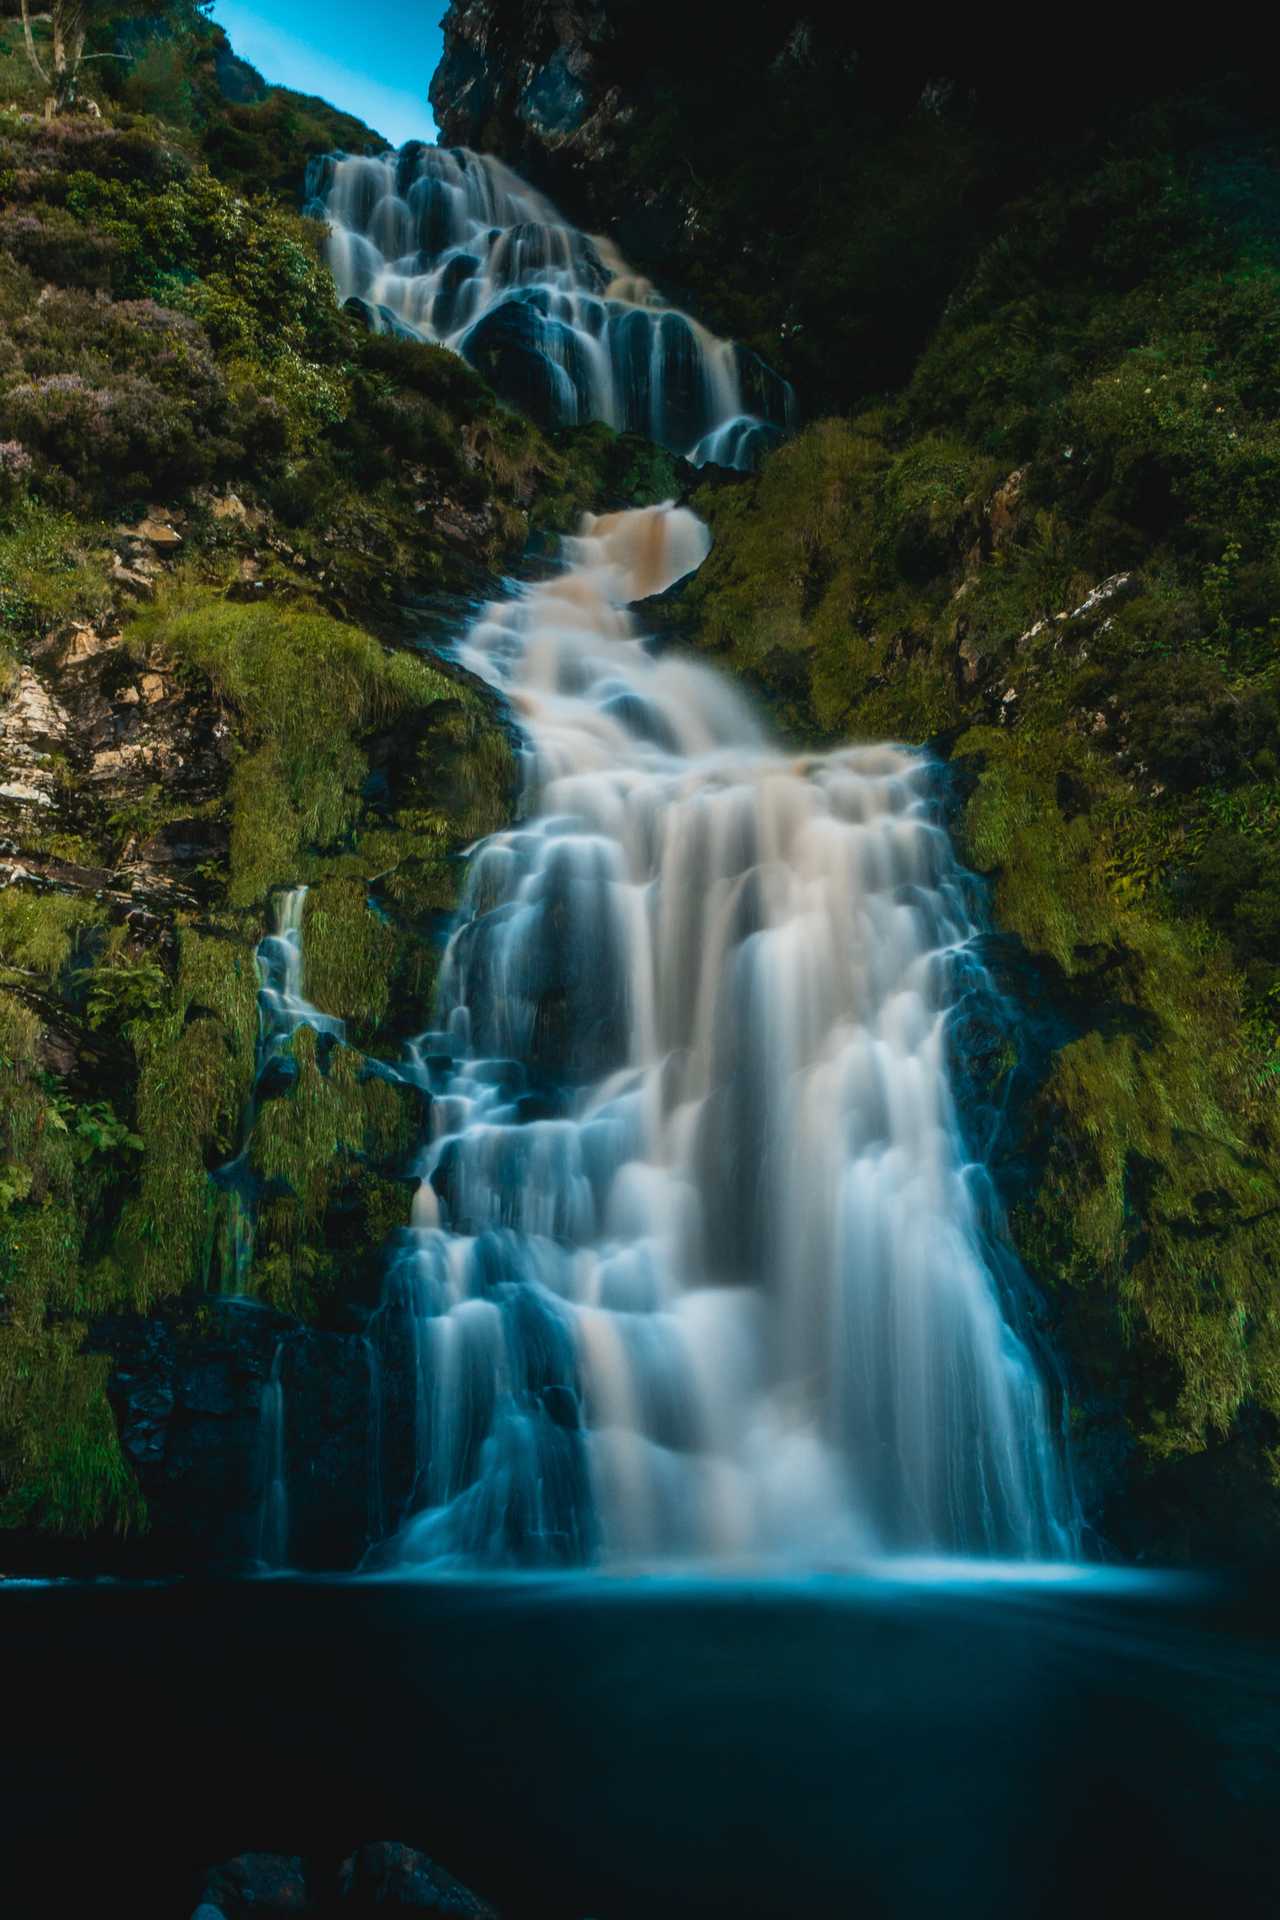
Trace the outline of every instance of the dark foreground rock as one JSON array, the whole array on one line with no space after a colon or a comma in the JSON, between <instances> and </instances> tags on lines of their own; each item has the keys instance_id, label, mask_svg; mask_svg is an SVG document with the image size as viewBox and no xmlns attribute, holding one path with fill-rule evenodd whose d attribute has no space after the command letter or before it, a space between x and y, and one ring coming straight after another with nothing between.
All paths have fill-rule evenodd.
<instances>
[{"instance_id":1,"label":"dark foreground rock","mask_svg":"<svg viewBox=\"0 0 1280 1920\"><path fill-rule=\"evenodd\" d=\"M364 1845L344 1863L338 1880L342 1911L359 1917L386 1908L418 1913L460 1916L464 1920L496 1920L496 1910L423 1854L399 1842L376 1842Z\"/></svg>"},{"instance_id":2,"label":"dark foreground rock","mask_svg":"<svg viewBox=\"0 0 1280 1920\"><path fill-rule=\"evenodd\" d=\"M208 1873L192 1920L252 1920L255 1915L341 1915L351 1920L385 1910L424 1915L450 1916L450 1920L499 1920L495 1909L419 1850L399 1842L382 1841L363 1844L343 1862L335 1875L324 1867L295 1856L247 1852L217 1866Z\"/></svg>"},{"instance_id":3,"label":"dark foreground rock","mask_svg":"<svg viewBox=\"0 0 1280 1920\"><path fill-rule=\"evenodd\" d=\"M208 1874L197 1912L200 1920L212 1920L212 1915L224 1915L226 1920L261 1914L310 1914L315 1912L303 1862L300 1857L261 1853L246 1853L221 1864Z\"/></svg>"}]
</instances>

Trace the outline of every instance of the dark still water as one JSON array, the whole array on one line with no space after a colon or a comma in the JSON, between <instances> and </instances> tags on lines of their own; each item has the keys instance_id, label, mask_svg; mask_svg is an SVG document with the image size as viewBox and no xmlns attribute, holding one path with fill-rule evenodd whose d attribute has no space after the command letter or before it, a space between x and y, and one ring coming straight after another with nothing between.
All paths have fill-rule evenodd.
<instances>
[{"instance_id":1,"label":"dark still water","mask_svg":"<svg viewBox=\"0 0 1280 1920\"><path fill-rule=\"evenodd\" d=\"M7 1708L0 1772L6 1914L189 1915L202 1866L248 1848L337 1856L362 1840L391 1837L420 1846L509 1913L632 1920L654 1916L1244 1914L1280 1912L1280 1678L1273 1593L1100 1576L1035 1583L844 1581L757 1585L689 1581L279 1582L151 1587L0 1588Z\"/></svg>"}]
</instances>

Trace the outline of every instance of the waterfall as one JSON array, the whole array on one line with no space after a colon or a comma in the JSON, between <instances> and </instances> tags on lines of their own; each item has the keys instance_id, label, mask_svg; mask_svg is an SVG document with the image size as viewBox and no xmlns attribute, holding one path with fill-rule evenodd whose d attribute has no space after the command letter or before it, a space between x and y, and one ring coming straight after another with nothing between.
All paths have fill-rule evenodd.
<instances>
[{"instance_id":1,"label":"waterfall","mask_svg":"<svg viewBox=\"0 0 1280 1920\"><path fill-rule=\"evenodd\" d=\"M303 994L302 924L308 887L298 886L276 894L273 904L273 929L260 941L257 951L260 1024L257 1076L260 1080L270 1064L286 1054L294 1032L304 1024L339 1041L346 1037L343 1020L320 1012Z\"/></svg>"},{"instance_id":2,"label":"waterfall","mask_svg":"<svg viewBox=\"0 0 1280 1920\"><path fill-rule=\"evenodd\" d=\"M437 1028L419 1040L406 1070L432 1095L412 1222L394 1245L380 1317L413 1351L417 1460L411 1515L383 1559L434 1564L796 1556L810 1563L884 1553L1062 1557L1074 1551L1073 1517L1041 1383L987 1229L987 1177L967 1162L948 1077L948 1029L977 967L966 885L932 805L929 762L888 744L800 754L771 746L739 691L711 668L648 650L627 607L699 566L709 536L687 510L664 507L588 519L562 573L484 611L459 647L461 661L504 693L527 741L524 818L474 850L463 906L443 964Z\"/></svg>"},{"instance_id":3,"label":"waterfall","mask_svg":"<svg viewBox=\"0 0 1280 1920\"><path fill-rule=\"evenodd\" d=\"M308 177L308 209L329 224L329 261L343 302L354 302L371 325L443 345L461 354L505 394L550 427L597 420L645 435L695 463L748 468L793 425L793 391L755 355L714 335L662 301L650 283L635 275L606 240L590 238L569 225L551 203L497 160L462 149L443 149L414 142L398 153L372 158L335 155L314 163Z\"/></svg>"},{"instance_id":4,"label":"waterfall","mask_svg":"<svg viewBox=\"0 0 1280 1920\"><path fill-rule=\"evenodd\" d=\"M259 1421L259 1507L257 1531L257 1562L264 1571L281 1570L287 1566L289 1529L285 1440L285 1406L283 1376L284 1343L282 1339L277 1345L269 1377L262 1390Z\"/></svg>"},{"instance_id":5,"label":"waterfall","mask_svg":"<svg viewBox=\"0 0 1280 1920\"><path fill-rule=\"evenodd\" d=\"M318 1033L340 1041L346 1036L343 1021L320 1011L303 994L302 924L308 887L300 886L277 893L273 902L273 926L257 945L256 958L258 981L259 1032L253 1090L240 1125L241 1148L210 1175L222 1199L216 1240L220 1291L238 1297L245 1295L254 1252L257 1193L249 1162L248 1147L263 1085L273 1073L291 1074L290 1041L298 1026L309 1025Z\"/></svg>"}]
</instances>

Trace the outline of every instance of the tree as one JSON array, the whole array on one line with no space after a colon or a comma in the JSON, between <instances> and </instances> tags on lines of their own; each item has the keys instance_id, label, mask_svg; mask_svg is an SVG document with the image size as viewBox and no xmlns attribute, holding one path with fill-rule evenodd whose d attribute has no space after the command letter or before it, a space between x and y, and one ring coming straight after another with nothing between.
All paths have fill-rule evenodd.
<instances>
[{"instance_id":1,"label":"tree","mask_svg":"<svg viewBox=\"0 0 1280 1920\"><path fill-rule=\"evenodd\" d=\"M65 111L75 102L86 37L91 0L52 0L51 10L52 30L51 73L47 71L37 52L31 21L29 0L20 0L26 49L29 59L37 74L51 91L47 111L58 113Z\"/></svg>"},{"instance_id":2,"label":"tree","mask_svg":"<svg viewBox=\"0 0 1280 1920\"><path fill-rule=\"evenodd\" d=\"M20 0L26 51L33 69L49 90L46 114L62 113L76 105L82 68L88 60L123 59L124 55L109 52L85 53L85 45L91 26L134 16L150 19L161 34L188 32L206 13L211 0L50 0L52 40L48 69L42 60L35 41L29 0Z\"/></svg>"}]
</instances>

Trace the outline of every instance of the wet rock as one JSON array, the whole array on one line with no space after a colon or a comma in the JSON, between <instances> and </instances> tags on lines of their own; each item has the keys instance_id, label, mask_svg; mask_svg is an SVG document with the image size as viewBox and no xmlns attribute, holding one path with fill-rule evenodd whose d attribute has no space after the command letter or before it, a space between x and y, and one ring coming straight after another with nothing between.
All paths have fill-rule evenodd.
<instances>
[{"instance_id":1,"label":"wet rock","mask_svg":"<svg viewBox=\"0 0 1280 1920\"><path fill-rule=\"evenodd\" d=\"M188 889L198 869L225 852L226 828L197 815L223 792L231 763L224 716L211 692L196 679L179 682L165 659L136 663L114 624L77 621L51 629L31 645L30 656L0 698L0 802L16 858L10 881L91 893L124 916L140 905L159 913L190 907L198 897ZM117 817L123 808L138 808L142 821L163 792L165 811L186 803L191 814L121 848ZM111 872L89 860L77 865L55 860L43 850L54 831L86 844L110 859L119 850L129 864Z\"/></svg>"},{"instance_id":2,"label":"wet rock","mask_svg":"<svg viewBox=\"0 0 1280 1920\"><path fill-rule=\"evenodd\" d=\"M136 858L150 865L194 865L204 861L225 858L230 832L222 822L195 819L184 819L167 823L138 847Z\"/></svg>"},{"instance_id":3,"label":"wet rock","mask_svg":"<svg viewBox=\"0 0 1280 1920\"><path fill-rule=\"evenodd\" d=\"M165 1571L241 1571L257 1562L262 1491L262 1401L279 1350L284 1398L284 1443L289 1512L288 1565L315 1570L356 1567L369 1543L370 1373L365 1340L359 1335L318 1332L257 1302L213 1295L172 1304L151 1317L105 1315L94 1324L88 1350L111 1353L114 1364L106 1387L123 1445L148 1504L152 1531L136 1550L146 1565ZM405 1379L413 1357L392 1355L383 1372L389 1420L413 1430ZM398 1468L393 1458L388 1470L388 1494L394 1504L403 1498L414 1469L411 1461Z\"/></svg>"},{"instance_id":4,"label":"wet rock","mask_svg":"<svg viewBox=\"0 0 1280 1920\"><path fill-rule=\"evenodd\" d=\"M567 376L583 395L587 390L587 370L582 361L582 346L572 328L542 312L532 300L514 298L489 310L467 336L464 357L500 392L548 428L558 420L561 403L557 377Z\"/></svg>"},{"instance_id":5,"label":"wet rock","mask_svg":"<svg viewBox=\"0 0 1280 1920\"><path fill-rule=\"evenodd\" d=\"M521 10L518 40L512 42L503 10L491 0L461 0L448 10L444 57L433 78L429 94L445 141L451 144L480 144L480 131L494 114L513 124L517 137L549 149L566 148L576 156L598 156L609 148L630 115L617 86L607 84L600 71L600 55L614 33L605 7L538 0Z\"/></svg>"},{"instance_id":6,"label":"wet rock","mask_svg":"<svg viewBox=\"0 0 1280 1920\"><path fill-rule=\"evenodd\" d=\"M229 1920L253 1920L254 1916L270 1914L308 1914L314 1911L303 1863L300 1857L261 1853L245 1853L213 1869L207 1877L202 1900Z\"/></svg>"},{"instance_id":7,"label":"wet rock","mask_svg":"<svg viewBox=\"0 0 1280 1920\"><path fill-rule=\"evenodd\" d=\"M413 1913L454 1917L458 1920L497 1920L495 1909L431 1860L428 1856L404 1844L384 1841L365 1844L343 1864L339 1879L342 1912L353 1916L370 1915L387 1908Z\"/></svg>"},{"instance_id":8,"label":"wet rock","mask_svg":"<svg viewBox=\"0 0 1280 1920\"><path fill-rule=\"evenodd\" d=\"M959 676L962 687L969 689L977 687L991 669L991 655L981 647L973 634L962 628L959 634L957 649L957 660Z\"/></svg>"},{"instance_id":9,"label":"wet rock","mask_svg":"<svg viewBox=\"0 0 1280 1920\"><path fill-rule=\"evenodd\" d=\"M47 807L52 805L51 797L43 788L32 780L11 779L0 781L0 799L9 801L20 807Z\"/></svg>"}]
</instances>

